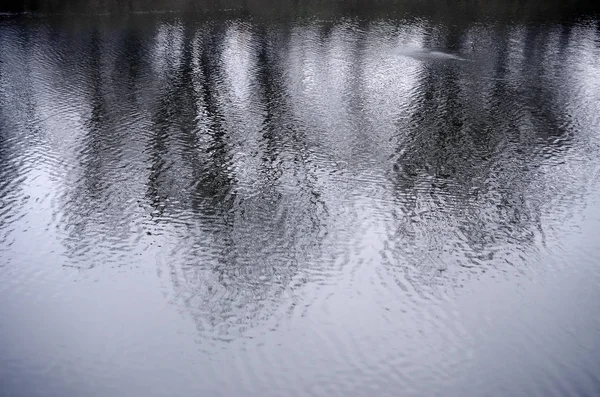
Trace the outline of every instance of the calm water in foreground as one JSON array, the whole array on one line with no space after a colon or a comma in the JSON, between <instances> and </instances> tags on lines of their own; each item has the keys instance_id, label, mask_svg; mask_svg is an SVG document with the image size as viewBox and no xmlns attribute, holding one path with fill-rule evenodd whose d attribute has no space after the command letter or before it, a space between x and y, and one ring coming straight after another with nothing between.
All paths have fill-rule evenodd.
<instances>
[{"instance_id":1,"label":"calm water in foreground","mask_svg":"<svg viewBox=\"0 0 600 397\"><path fill-rule=\"evenodd\" d=\"M524 18L445 18L425 12L364 13L255 17L218 9L214 15L133 12L129 15L0 14L0 396L158 396L600 396L600 24L594 16L542 22Z\"/></svg>"}]
</instances>

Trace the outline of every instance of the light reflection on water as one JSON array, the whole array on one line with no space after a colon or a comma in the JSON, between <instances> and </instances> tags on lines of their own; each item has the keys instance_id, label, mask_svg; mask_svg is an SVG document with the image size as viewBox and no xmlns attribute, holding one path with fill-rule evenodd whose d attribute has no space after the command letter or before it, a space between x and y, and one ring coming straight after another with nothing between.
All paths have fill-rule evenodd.
<instances>
[{"instance_id":1,"label":"light reflection on water","mask_svg":"<svg viewBox=\"0 0 600 397\"><path fill-rule=\"evenodd\" d=\"M127 28L98 25L72 27L61 23L11 17L0 21L0 293L0 355L7 358L0 371L6 395L156 395L204 393L208 395L466 395L593 395L600 392L597 251L598 201L600 106L600 35L596 21L545 25L509 23L447 24L420 19L349 18L266 23L243 19L193 23L170 17Z\"/></svg>"}]
</instances>

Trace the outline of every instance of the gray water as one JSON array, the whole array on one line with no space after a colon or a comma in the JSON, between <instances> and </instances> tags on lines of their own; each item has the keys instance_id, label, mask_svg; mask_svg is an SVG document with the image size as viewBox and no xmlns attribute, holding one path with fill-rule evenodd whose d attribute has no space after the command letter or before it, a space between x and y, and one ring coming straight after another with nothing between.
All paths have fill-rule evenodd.
<instances>
[{"instance_id":1,"label":"gray water","mask_svg":"<svg viewBox=\"0 0 600 397\"><path fill-rule=\"evenodd\" d=\"M81 13L15 13L0 15L0 396L600 396L600 24L594 16L537 19L516 9L450 16L388 7L381 11L306 11L265 16L222 8L207 13L130 9L125 16L104 8Z\"/></svg>"}]
</instances>

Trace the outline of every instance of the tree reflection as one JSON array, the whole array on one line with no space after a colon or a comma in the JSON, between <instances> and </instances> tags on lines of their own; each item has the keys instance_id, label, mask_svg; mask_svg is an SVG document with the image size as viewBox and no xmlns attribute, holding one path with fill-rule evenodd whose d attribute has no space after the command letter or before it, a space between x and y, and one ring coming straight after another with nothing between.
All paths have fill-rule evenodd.
<instances>
[{"instance_id":1,"label":"tree reflection","mask_svg":"<svg viewBox=\"0 0 600 397\"><path fill-rule=\"evenodd\" d=\"M204 150L209 156L195 165L199 171L194 177L199 186L192 192L194 200L194 211L201 214L199 227L212 235L212 248L203 243L204 233L187 235L187 242L180 244L182 263L173 263L171 270L175 282L177 294L194 317L202 334L226 340L238 336L243 330L267 319L280 305L281 295L292 281L299 269L318 248L315 193L309 178L297 180L298 176L288 172L302 164L296 134L284 127L287 121L285 100L273 54L274 42L265 30L255 32L231 27L228 32L219 31L209 38L203 37L199 55L200 89L204 110L202 114L209 140ZM258 143L243 142L236 137L235 120L226 116L219 104L226 99L231 107L244 109L248 104L235 103L235 94L225 86L223 62L241 62L237 59L224 60L222 46L224 34L231 34L241 40L249 35L254 45L248 55L252 92L253 103L243 116L249 119L259 114L258 131L250 131L246 137L257 137ZM237 167L231 160L232 152L254 146L260 152L252 155L260 159L256 173L252 175L254 188L247 194L238 194L230 172ZM288 191L290 182L299 185L299 190Z\"/></svg>"},{"instance_id":2,"label":"tree reflection","mask_svg":"<svg viewBox=\"0 0 600 397\"><path fill-rule=\"evenodd\" d=\"M170 277L174 300L194 318L203 336L230 340L296 304L294 290L302 284L323 282L357 263L383 268L398 280L406 279L418 289L434 282L453 283L473 272L524 268L539 248L544 232L541 208L553 199L543 182L543 167L566 160L578 140L565 74L573 55L574 29L565 27L557 31L543 27L406 22L337 20L299 24L259 24L243 19L206 23L162 22L147 28L43 31L23 47L42 42L47 49L23 58L27 67L43 65L48 75L39 76L40 94L28 89L19 105L35 111L28 113L6 99L17 94L11 82L31 79L32 73L22 75L0 63L1 100L9 105L0 109L0 161L11 162L13 143L6 132L49 107L53 123L41 128L40 148L47 150L52 139L62 156L47 163L61 171L61 191L52 210L61 224L59 235L67 253L66 264L80 267L141 265L139 255L165 255L169 262L159 264L162 277ZM409 44L459 55L468 60L403 58L400 50ZM382 256L369 257L371 247L382 247ZM3 180L16 176L5 167L0 173Z\"/></svg>"},{"instance_id":3,"label":"tree reflection","mask_svg":"<svg viewBox=\"0 0 600 397\"><path fill-rule=\"evenodd\" d=\"M399 207L394 210L398 221L390 230L391 239L397 244L392 250L395 264L387 264L417 285L420 279L436 280L435 275L465 267L479 273L501 266L528 267L527 259L536 251L535 239L543 239L540 209L548 198L534 179L546 153L551 152L555 155L569 147L569 133L564 127L565 114L556 79L552 76L546 76L541 68L555 66L548 62L548 54L556 50L546 34L539 35L536 28L526 29L523 56L519 64L508 64L514 50L509 48L510 37L503 31L494 36L495 50L487 56L495 61L466 67L457 62L433 64L423 69L414 114L406 126L409 135L398 149L394 180ZM440 47L460 48L463 41L460 31L450 32ZM468 277L469 272L461 274L460 278ZM443 283L445 277L436 279Z\"/></svg>"},{"instance_id":4,"label":"tree reflection","mask_svg":"<svg viewBox=\"0 0 600 397\"><path fill-rule=\"evenodd\" d=\"M135 116L136 97L134 81L142 66L134 55L143 53L144 46L141 42L131 54L129 41L136 41L135 33L131 32L122 36L102 35L99 30L94 29L70 42L57 35L54 50L67 54L67 64L57 63L53 65L63 74L64 81L73 85L70 101L79 98L79 106L73 106L71 110L85 120L81 126L80 137L75 134L68 137L69 151L75 151L73 161L76 165L69 167L65 181L65 194L62 200L68 238L63 239L71 262L67 265L83 268L109 263L116 265L127 256L125 252L117 253L116 247L128 249L135 238L134 221L136 214L131 210L135 195L127 174L132 171L137 159L129 153L135 153L139 144L131 140L129 120ZM67 69L75 71L75 75L66 73ZM113 255L102 257L110 251Z\"/></svg>"}]
</instances>

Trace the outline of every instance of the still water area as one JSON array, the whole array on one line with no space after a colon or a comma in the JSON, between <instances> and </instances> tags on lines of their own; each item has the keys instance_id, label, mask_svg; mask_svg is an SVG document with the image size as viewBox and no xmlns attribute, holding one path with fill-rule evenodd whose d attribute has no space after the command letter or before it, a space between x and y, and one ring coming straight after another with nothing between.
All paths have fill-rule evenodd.
<instances>
[{"instance_id":1,"label":"still water area","mask_svg":"<svg viewBox=\"0 0 600 397\"><path fill-rule=\"evenodd\" d=\"M88 8L73 0L63 6L13 6L0 16L0 397L207 396L600 396L600 18L589 10L541 7L542 2L465 2L385 0L361 7L359 2L282 1L278 6L260 6L265 0L194 3L181 0L167 6L157 1L99 2Z\"/></svg>"}]
</instances>

